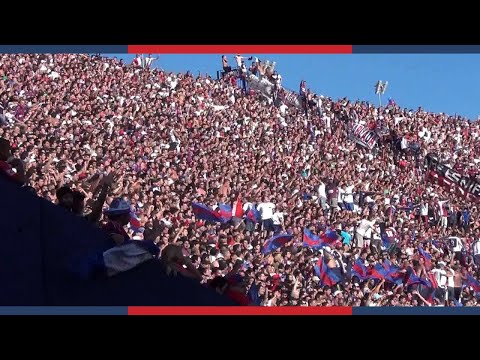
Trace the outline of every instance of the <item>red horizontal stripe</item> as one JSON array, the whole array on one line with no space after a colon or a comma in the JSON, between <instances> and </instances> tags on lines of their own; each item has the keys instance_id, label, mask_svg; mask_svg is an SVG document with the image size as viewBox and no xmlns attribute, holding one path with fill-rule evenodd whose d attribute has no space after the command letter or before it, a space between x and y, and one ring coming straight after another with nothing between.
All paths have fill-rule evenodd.
<instances>
[{"instance_id":1,"label":"red horizontal stripe","mask_svg":"<svg viewBox=\"0 0 480 360\"><path fill-rule=\"evenodd\" d=\"M157 54L352 54L352 45L128 45L128 54L146 53Z\"/></svg>"},{"instance_id":2,"label":"red horizontal stripe","mask_svg":"<svg viewBox=\"0 0 480 360\"><path fill-rule=\"evenodd\" d=\"M156 307L140 307L134 306L128 308L128 315L352 315L352 307L258 307L254 306L242 307L211 307L207 306L193 307L188 306Z\"/></svg>"}]
</instances>

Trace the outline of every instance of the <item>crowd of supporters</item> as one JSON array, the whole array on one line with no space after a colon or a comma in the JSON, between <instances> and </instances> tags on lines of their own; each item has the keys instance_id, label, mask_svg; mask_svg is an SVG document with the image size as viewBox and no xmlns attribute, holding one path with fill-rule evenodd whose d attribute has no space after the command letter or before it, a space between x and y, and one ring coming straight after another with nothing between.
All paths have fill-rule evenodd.
<instances>
[{"instance_id":1,"label":"crowd of supporters","mask_svg":"<svg viewBox=\"0 0 480 360\"><path fill-rule=\"evenodd\" d=\"M286 306L477 306L480 293L480 223L476 185L479 168L479 122L451 116L403 108L391 101L385 107L316 95L309 91L305 82L300 85L299 105L280 97L270 101L255 91L248 91L247 71L270 77L281 90L281 78L270 63L266 66L256 58L248 70L239 54L233 70L223 58L224 75L218 79L186 73L173 74L136 62L129 64L115 58L70 54L0 55L0 174L62 207L107 232L112 242L101 250L112 256L128 256L132 247L143 249L142 260L159 256L170 274L190 277L243 305ZM109 275L120 272L111 265Z\"/></svg>"}]
</instances>

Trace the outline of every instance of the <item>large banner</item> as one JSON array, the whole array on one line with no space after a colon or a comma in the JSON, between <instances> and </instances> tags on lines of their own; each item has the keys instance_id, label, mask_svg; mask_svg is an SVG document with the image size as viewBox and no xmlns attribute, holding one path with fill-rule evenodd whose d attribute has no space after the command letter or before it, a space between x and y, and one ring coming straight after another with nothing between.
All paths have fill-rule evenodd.
<instances>
[{"instance_id":1,"label":"large banner","mask_svg":"<svg viewBox=\"0 0 480 360\"><path fill-rule=\"evenodd\" d=\"M427 167L427 180L438 184L446 188L454 191L457 195L465 197L471 200L480 201L480 182L477 180L468 176L464 176L444 164L440 163L437 157L433 154L428 154L425 158L425 164Z\"/></svg>"},{"instance_id":2,"label":"large banner","mask_svg":"<svg viewBox=\"0 0 480 360\"><path fill-rule=\"evenodd\" d=\"M260 79L256 76L252 74L250 74L247 78L247 82L250 88L261 93L263 95L269 98L273 96L273 90L274 86L268 79L264 78Z\"/></svg>"},{"instance_id":3,"label":"large banner","mask_svg":"<svg viewBox=\"0 0 480 360\"><path fill-rule=\"evenodd\" d=\"M371 149L377 144L378 136L375 131L371 130L366 126L359 124L355 124L351 130L351 138L357 143L367 148Z\"/></svg>"},{"instance_id":4,"label":"large banner","mask_svg":"<svg viewBox=\"0 0 480 360\"><path fill-rule=\"evenodd\" d=\"M292 106L297 108L300 109L302 108L302 104L300 99L300 95L292 91L291 91L284 89L284 91L282 99L284 103L288 106Z\"/></svg>"}]
</instances>

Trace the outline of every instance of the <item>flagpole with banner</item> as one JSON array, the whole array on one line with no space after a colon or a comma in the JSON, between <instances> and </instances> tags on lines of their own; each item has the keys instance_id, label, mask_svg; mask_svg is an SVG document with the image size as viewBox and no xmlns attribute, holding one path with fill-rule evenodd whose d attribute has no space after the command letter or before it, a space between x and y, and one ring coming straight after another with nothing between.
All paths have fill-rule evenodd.
<instances>
[{"instance_id":1,"label":"flagpole with banner","mask_svg":"<svg viewBox=\"0 0 480 360\"><path fill-rule=\"evenodd\" d=\"M376 83L375 88L375 94L377 94L379 99L379 103L380 107L382 107L382 103L381 96L384 95L388 86L388 81L382 82L382 80L380 80Z\"/></svg>"}]
</instances>

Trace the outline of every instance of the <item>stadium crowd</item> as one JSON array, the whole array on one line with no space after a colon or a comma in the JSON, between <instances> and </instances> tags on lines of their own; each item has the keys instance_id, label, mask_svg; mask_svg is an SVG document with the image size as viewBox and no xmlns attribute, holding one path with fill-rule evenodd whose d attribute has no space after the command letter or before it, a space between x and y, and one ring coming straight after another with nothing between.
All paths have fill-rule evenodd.
<instances>
[{"instance_id":1,"label":"stadium crowd","mask_svg":"<svg viewBox=\"0 0 480 360\"><path fill-rule=\"evenodd\" d=\"M475 184L479 168L479 123L462 118L405 109L392 102L380 108L367 103L318 96L309 91L305 82L300 85L301 107L278 98L273 102L246 88L243 62L234 70L223 57L224 76L219 79L187 73L175 74L114 58L69 54L47 55L0 55L0 171L29 190L62 206L108 232L112 240L109 249L135 241L156 256L158 251L169 272L191 277L244 305L283 306L479 306L476 293L480 294L480 221L476 196L441 178L423 161L432 153L439 162ZM351 128L361 126L376 139L371 147L357 139ZM194 204L200 204L203 213L194 212ZM282 78L274 70L268 77ZM259 65L256 58L250 69Z\"/></svg>"}]
</instances>

